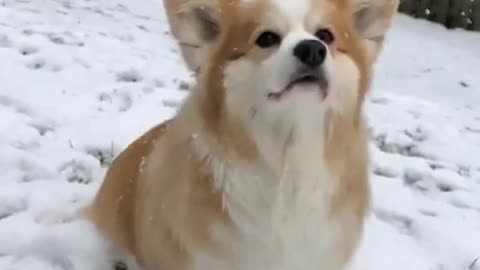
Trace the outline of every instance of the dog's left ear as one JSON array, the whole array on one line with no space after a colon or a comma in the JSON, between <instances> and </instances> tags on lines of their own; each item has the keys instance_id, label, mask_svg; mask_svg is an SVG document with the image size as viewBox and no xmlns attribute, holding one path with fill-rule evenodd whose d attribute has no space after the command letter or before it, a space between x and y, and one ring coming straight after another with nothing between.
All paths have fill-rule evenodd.
<instances>
[{"instance_id":1,"label":"dog's left ear","mask_svg":"<svg viewBox=\"0 0 480 270\"><path fill-rule=\"evenodd\" d=\"M383 47L385 36L390 29L394 15L395 15L399 4L399 0L352 0L354 15L354 23L360 35L363 39L368 50L370 61L375 62Z\"/></svg>"}]
</instances>

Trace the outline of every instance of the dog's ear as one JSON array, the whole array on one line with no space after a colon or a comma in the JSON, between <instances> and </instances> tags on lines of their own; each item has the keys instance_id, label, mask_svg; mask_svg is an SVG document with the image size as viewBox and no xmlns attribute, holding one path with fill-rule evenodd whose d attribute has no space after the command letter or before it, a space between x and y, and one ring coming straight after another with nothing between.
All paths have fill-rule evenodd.
<instances>
[{"instance_id":1,"label":"dog's ear","mask_svg":"<svg viewBox=\"0 0 480 270\"><path fill-rule=\"evenodd\" d=\"M178 42L184 59L187 65L190 70L198 70L204 60L205 55L209 53L209 50L212 44L218 37L221 30L217 11L220 10L219 2L224 0L164 0L164 5L166 9L170 27L175 38Z\"/></svg>"},{"instance_id":2,"label":"dog's ear","mask_svg":"<svg viewBox=\"0 0 480 270\"><path fill-rule=\"evenodd\" d=\"M215 1L194 1L193 3L187 4L182 8L189 25L190 25L197 38L200 42L205 44L212 42L216 40L220 33L220 29L219 14L215 11L218 9L215 5Z\"/></svg>"},{"instance_id":3,"label":"dog's ear","mask_svg":"<svg viewBox=\"0 0 480 270\"><path fill-rule=\"evenodd\" d=\"M376 61L377 58L383 47L385 36L390 29L394 15L395 15L399 4L399 0L352 0L353 4L354 20L355 25L360 35L363 39L368 50L370 61Z\"/></svg>"}]
</instances>

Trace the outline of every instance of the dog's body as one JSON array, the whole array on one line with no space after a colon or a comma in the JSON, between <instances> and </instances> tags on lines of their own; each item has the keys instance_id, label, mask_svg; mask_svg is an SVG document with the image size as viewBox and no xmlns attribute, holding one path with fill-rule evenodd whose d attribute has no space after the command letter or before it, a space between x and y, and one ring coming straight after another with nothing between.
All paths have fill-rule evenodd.
<instances>
[{"instance_id":1,"label":"dog's body","mask_svg":"<svg viewBox=\"0 0 480 270\"><path fill-rule=\"evenodd\" d=\"M172 26L179 31L184 27L194 34L207 53L197 83L174 118L154 128L133 143L114 161L95 200L85 213L105 236L122 252L132 254L146 270L288 270L341 269L348 264L362 234L364 217L369 207L367 132L362 113L362 104L371 79L371 67L375 60L397 4L388 0L361 8L347 0L228 0L184 0L180 11L185 24Z\"/></svg>"}]
</instances>

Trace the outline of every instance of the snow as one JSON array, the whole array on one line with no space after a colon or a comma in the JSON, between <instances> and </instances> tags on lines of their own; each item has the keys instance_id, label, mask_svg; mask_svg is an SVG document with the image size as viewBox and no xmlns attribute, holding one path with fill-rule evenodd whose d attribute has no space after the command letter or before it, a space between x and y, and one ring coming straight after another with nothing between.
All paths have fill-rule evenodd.
<instances>
[{"instance_id":1,"label":"snow","mask_svg":"<svg viewBox=\"0 0 480 270\"><path fill-rule=\"evenodd\" d=\"M87 0L69 1L7 0L0 3L0 270L109 269L108 246L88 223L75 219L75 211L93 198L109 163L129 142L153 125L170 117L186 93L185 89L191 79L178 53L178 49L168 32L161 0ZM367 222L366 234L353 269L480 270L480 243L480 106L480 79L478 75L480 34L446 29L440 26L398 15L377 68L377 75L367 109L371 130L373 211Z\"/></svg>"}]
</instances>

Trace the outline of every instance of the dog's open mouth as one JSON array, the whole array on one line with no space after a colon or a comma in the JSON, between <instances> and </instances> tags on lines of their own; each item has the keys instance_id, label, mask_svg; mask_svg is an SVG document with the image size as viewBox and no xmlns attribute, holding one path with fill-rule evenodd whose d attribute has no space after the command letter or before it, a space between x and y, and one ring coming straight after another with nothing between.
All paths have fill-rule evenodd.
<instances>
[{"instance_id":1,"label":"dog's open mouth","mask_svg":"<svg viewBox=\"0 0 480 270\"><path fill-rule=\"evenodd\" d=\"M306 73L302 73L294 77L287 85L283 90L276 92L272 92L268 93L267 98L275 100L279 100L290 92L294 89L305 90L309 90L314 89L320 93L322 100L325 99L328 93L328 84L327 80L324 75L317 72L310 72ZM301 87L295 87L299 85ZM308 86L314 86L313 88Z\"/></svg>"}]
</instances>

